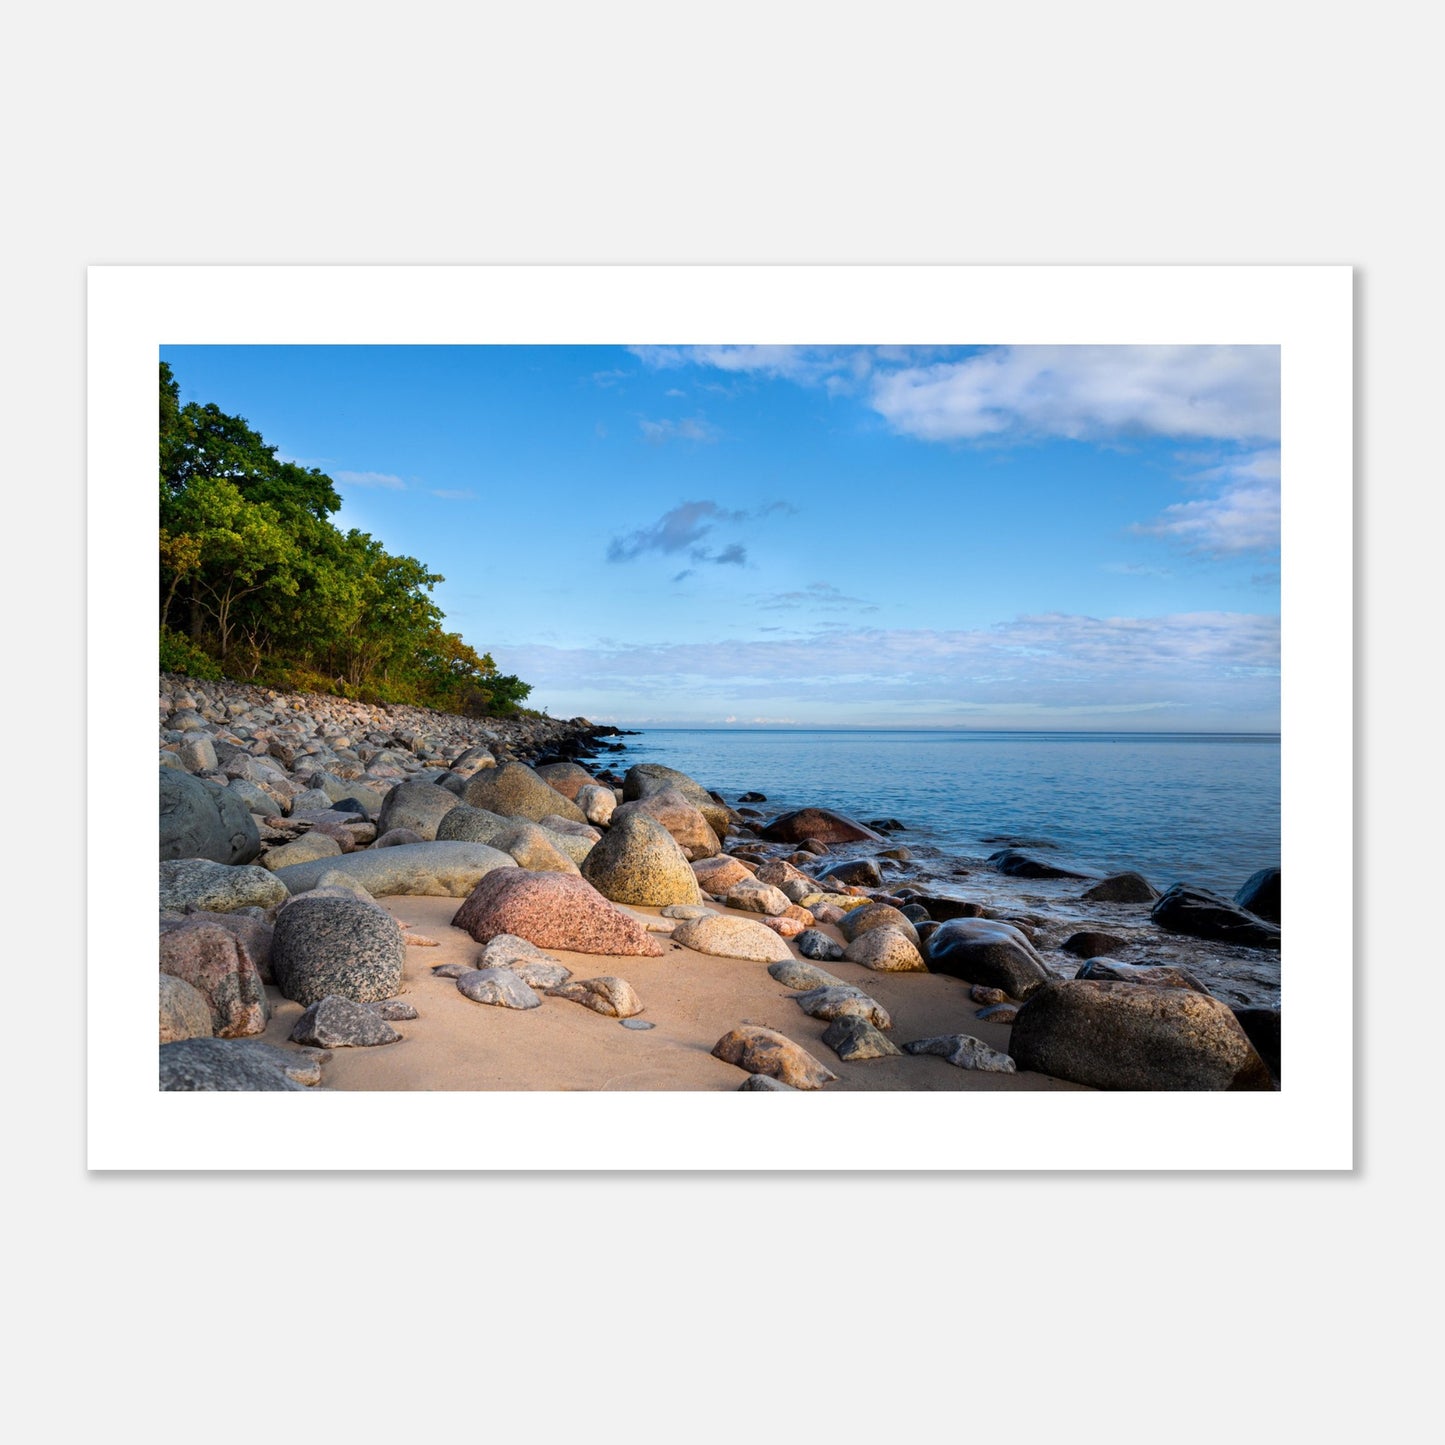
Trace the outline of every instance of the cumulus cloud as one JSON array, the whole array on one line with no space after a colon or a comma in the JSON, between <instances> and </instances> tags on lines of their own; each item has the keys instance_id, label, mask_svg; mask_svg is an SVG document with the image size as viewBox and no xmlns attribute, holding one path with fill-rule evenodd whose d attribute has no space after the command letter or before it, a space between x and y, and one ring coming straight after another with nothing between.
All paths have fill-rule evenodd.
<instances>
[{"instance_id":1,"label":"cumulus cloud","mask_svg":"<svg viewBox=\"0 0 1445 1445\"><path fill-rule=\"evenodd\" d=\"M650 444L659 445L671 440L680 440L704 443L715 443L722 434L718 429L701 416L686 418L653 420L641 417L638 422L644 438Z\"/></svg>"},{"instance_id":2,"label":"cumulus cloud","mask_svg":"<svg viewBox=\"0 0 1445 1445\"><path fill-rule=\"evenodd\" d=\"M1279 547L1281 523L1280 455L1277 449L1267 449L1228 459L1195 471L1190 479L1194 485L1211 488L1214 494L1170 505L1151 523L1137 525L1135 531L1179 543L1191 552L1217 557L1269 550Z\"/></svg>"},{"instance_id":3,"label":"cumulus cloud","mask_svg":"<svg viewBox=\"0 0 1445 1445\"><path fill-rule=\"evenodd\" d=\"M744 565L747 556L745 545L733 542L717 550L702 541L719 525L738 525L762 519L775 512L793 510L786 502L776 501L752 510L726 509L710 499L682 503L662 515L654 524L610 540L607 550L607 561L616 563L633 561L649 553L674 555L685 552L693 562L720 565ZM682 580L690 572L682 572L673 581Z\"/></svg>"},{"instance_id":4,"label":"cumulus cloud","mask_svg":"<svg viewBox=\"0 0 1445 1445\"><path fill-rule=\"evenodd\" d=\"M406 482L399 476L376 472L336 471L333 475L334 480L344 485L367 488L375 488L391 490L406 490Z\"/></svg>"}]
</instances>

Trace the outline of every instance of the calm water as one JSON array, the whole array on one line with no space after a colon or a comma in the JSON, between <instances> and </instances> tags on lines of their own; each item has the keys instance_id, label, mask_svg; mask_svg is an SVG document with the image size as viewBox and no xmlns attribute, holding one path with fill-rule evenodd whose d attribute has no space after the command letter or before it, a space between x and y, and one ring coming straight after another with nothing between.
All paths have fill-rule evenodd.
<instances>
[{"instance_id":1,"label":"calm water","mask_svg":"<svg viewBox=\"0 0 1445 1445\"><path fill-rule=\"evenodd\" d=\"M1230 895L1257 869L1280 862L1280 744L1277 736L986 733L982 732L677 730L648 730L628 742L616 765L655 761L682 770L733 802L748 789L767 794L767 815L804 805L828 806L863 819L895 816L909 827L897 843L927 842L962 856L980 857L1004 845L987 840L1002 836L1053 843L1039 855L1089 872L1140 871L1160 888L1183 879Z\"/></svg>"}]
</instances>

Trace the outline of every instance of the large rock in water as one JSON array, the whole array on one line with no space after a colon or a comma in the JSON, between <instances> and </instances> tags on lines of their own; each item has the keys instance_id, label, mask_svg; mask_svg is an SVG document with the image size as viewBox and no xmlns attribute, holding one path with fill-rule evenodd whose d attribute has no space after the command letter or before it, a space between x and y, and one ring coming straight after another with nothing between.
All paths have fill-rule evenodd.
<instances>
[{"instance_id":1,"label":"large rock in water","mask_svg":"<svg viewBox=\"0 0 1445 1445\"><path fill-rule=\"evenodd\" d=\"M300 894L318 886L323 875L334 870L361 884L372 896L407 895L466 897L483 877L497 869L516 870L516 860L502 850L480 843L437 841L366 850L336 858L291 866L268 876L280 880L291 894Z\"/></svg>"},{"instance_id":2,"label":"large rock in water","mask_svg":"<svg viewBox=\"0 0 1445 1445\"><path fill-rule=\"evenodd\" d=\"M304 1086L288 1076L269 1053L248 1041L192 1038L162 1045L159 1049L159 1087L161 1091L304 1091Z\"/></svg>"},{"instance_id":3,"label":"large rock in water","mask_svg":"<svg viewBox=\"0 0 1445 1445\"><path fill-rule=\"evenodd\" d=\"M1053 982L1033 994L1019 1012L1010 1037L1009 1051L1019 1067L1102 1090L1271 1090L1270 1072L1227 1005L1214 997L1183 989L1169 989L1127 983L1078 981Z\"/></svg>"},{"instance_id":4,"label":"large rock in water","mask_svg":"<svg viewBox=\"0 0 1445 1445\"><path fill-rule=\"evenodd\" d=\"M624 803L615 809L609 822L614 830L624 818L640 812L657 820L668 831L689 860L715 857L722 851L719 836L701 810L676 788L662 788L644 797Z\"/></svg>"},{"instance_id":5,"label":"large rock in water","mask_svg":"<svg viewBox=\"0 0 1445 1445\"><path fill-rule=\"evenodd\" d=\"M264 1033L267 1021L267 1001L261 977L241 938L219 925L202 923L170 930L159 936L159 971L187 982L205 997L211 1011L212 1029L207 1031L224 1038L241 1037Z\"/></svg>"},{"instance_id":6,"label":"large rock in water","mask_svg":"<svg viewBox=\"0 0 1445 1445\"><path fill-rule=\"evenodd\" d=\"M664 949L636 920L619 910L583 878L559 873L537 873L517 869L496 871L482 878L451 920L453 925L484 944L500 934L513 934L541 947L588 953L654 957L663 955Z\"/></svg>"},{"instance_id":7,"label":"large rock in water","mask_svg":"<svg viewBox=\"0 0 1445 1445\"><path fill-rule=\"evenodd\" d=\"M980 919L954 919L943 923L929 938L927 960L929 969L957 977L971 983L1000 988L1012 998L1023 999L1048 983L1051 977L1034 947L1020 930L1002 922Z\"/></svg>"},{"instance_id":8,"label":"large rock in water","mask_svg":"<svg viewBox=\"0 0 1445 1445\"><path fill-rule=\"evenodd\" d=\"M716 836L721 839L727 836L731 819L730 810L716 799L693 778L677 770L658 764L638 764L630 767L623 780L624 803L639 800L669 789L674 789L699 810Z\"/></svg>"},{"instance_id":9,"label":"large rock in water","mask_svg":"<svg viewBox=\"0 0 1445 1445\"><path fill-rule=\"evenodd\" d=\"M1206 890L1181 883L1170 888L1151 910L1151 919L1168 931L1211 940L1265 949L1279 950L1281 932L1279 927Z\"/></svg>"},{"instance_id":10,"label":"large rock in water","mask_svg":"<svg viewBox=\"0 0 1445 1445\"><path fill-rule=\"evenodd\" d=\"M249 905L267 909L285 902L288 892L277 876L256 865L229 866L204 859L163 860L159 865L159 907L163 910L206 910L226 913Z\"/></svg>"},{"instance_id":11,"label":"large rock in water","mask_svg":"<svg viewBox=\"0 0 1445 1445\"><path fill-rule=\"evenodd\" d=\"M278 914L272 942L272 971L283 995L308 1007L331 994L359 1002L376 1002L394 997L400 990L407 944L397 921L381 907L354 898L320 894L292 900Z\"/></svg>"},{"instance_id":12,"label":"large rock in water","mask_svg":"<svg viewBox=\"0 0 1445 1445\"><path fill-rule=\"evenodd\" d=\"M1085 875L1042 862L1014 849L1004 849L989 856L987 864L1006 876L1030 879L1082 879Z\"/></svg>"},{"instance_id":13,"label":"large rock in water","mask_svg":"<svg viewBox=\"0 0 1445 1445\"><path fill-rule=\"evenodd\" d=\"M582 876L609 900L619 903L659 907L674 904L701 904L702 896L698 881L683 850L663 823L645 813L619 809L608 835L591 849L582 866Z\"/></svg>"},{"instance_id":14,"label":"large rock in water","mask_svg":"<svg viewBox=\"0 0 1445 1445\"><path fill-rule=\"evenodd\" d=\"M416 832L423 840L432 841L438 837L438 826L447 813L460 804L461 799L454 793L427 780L407 780L390 791L382 803L377 821L378 833L384 833L394 828L407 828Z\"/></svg>"},{"instance_id":15,"label":"large rock in water","mask_svg":"<svg viewBox=\"0 0 1445 1445\"><path fill-rule=\"evenodd\" d=\"M222 864L248 864L260 851L260 833L245 801L226 787L165 767L159 769L160 860L199 858Z\"/></svg>"},{"instance_id":16,"label":"large rock in water","mask_svg":"<svg viewBox=\"0 0 1445 1445\"><path fill-rule=\"evenodd\" d=\"M519 762L507 762L496 768L482 770L470 780L463 795L466 804L507 817L521 817L536 822L551 814L576 822L587 822L585 816L573 801L554 789L531 768Z\"/></svg>"},{"instance_id":17,"label":"large rock in water","mask_svg":"<svg viewBox=\"0 0 1445 1445\"><path fill-rule=\"evenodd\" d=\"M1081 898L1086 901L1116 903L1153 903L1162 895L1140 873L1129 871L1105 878L1082 894Z\"/></svg>"},{"instance_id":18,"label":"large rock in water","mask_svg":"<svg viewBox=\"0 0 1445 1445\"><path fill-rule=\"evenodd\" d=\"M856 820L828 809L811 807L783 814L759 830L760 836L771 841L793 843L814 839L830 845L858 841L885 841L884 836Z\"/></svg>"},{"instance_id":19,"label":"large rock in water","mask_svg":"<svg viewBox=\"0 0 1445 1445\"><path fill-rule=\"evenodd\" d=\"M1260 870L1251 876L1235 895L1234 901L1240 907L1273 924L1281 925L1281 870L1277 866Z\"/></svg>"}]
</instances>

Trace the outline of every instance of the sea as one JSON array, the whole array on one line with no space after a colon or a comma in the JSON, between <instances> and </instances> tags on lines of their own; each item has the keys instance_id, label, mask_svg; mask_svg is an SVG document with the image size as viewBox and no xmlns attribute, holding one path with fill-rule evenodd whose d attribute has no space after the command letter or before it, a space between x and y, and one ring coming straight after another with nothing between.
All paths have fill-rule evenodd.
<instances>
[{"instance_id":1,"label":"sea","mask_svg":"<svg viewBox=\"0 0 1445 1445\"><path fill-rule=\"evenodd\" d=\"M622 740L628 745L615 765L654 761L684 771L734 805L744 791L762 792L768 801L755 805L766 817L807 804L828 807L862 820L897 818L905 828L890 839L936 859L979 860L1009 845L1075 871L1101 876L1131 868L1162 889L1182 880L1230 896L1255 872L1280 860L1280 737L1264 735L862 730L648 729Z\"/></svg>"}]
</instances>

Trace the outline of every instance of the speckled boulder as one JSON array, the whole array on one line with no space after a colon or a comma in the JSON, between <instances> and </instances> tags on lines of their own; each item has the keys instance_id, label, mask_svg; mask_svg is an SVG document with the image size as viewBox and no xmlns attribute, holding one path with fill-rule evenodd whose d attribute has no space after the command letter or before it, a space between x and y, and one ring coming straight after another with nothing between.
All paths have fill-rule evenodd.
<instances>
[{"instance_id":1,"label":"speckled boulder","mask_svg":"<svg viewBox=\"0 0 1445 1445\"><path fill-rule=\"evenodd\" d=\"M535 770L538 777L565 797L576 804L581 788L596 785L596 780L585 768L574 762L565 761L539 765Z\"/></svg>"},{"instance_id":2,"label":"speckled boulder","mask_svg":"<svg viewBox=\"0 0 1445 1445\"><path fill-rule=\"evenodd\" d=\"M290 1036L291 1042L328 1048L379 1046L399 1041L401 1036L381 1015L377 1009L344 997L329 995L308 1006L293 1027Z\"/></svg>"},{"instance_id":3,"label":"speckled boulder","mask_svg":"<svg viewBox=\"0 0 1445 1445\"><path fill-rule=\"evenodd\" d=\"M703 897L692 867L680 846L662 823L645 813L619 810L606 837L592 848L582 866L582 876L604 896L614 902L653 907L701 903Z\"/></svg>"},{"instance_id":4,"label":"speckled boulder","mask_svg":"<svg viewBox=\"0 0 1445 1445\"><path fill-rule=\"evenodd\" d=\"M541 873L517 869L496 871L481 879L454 916L451 923L484 944L503 932L517 935L543 948L555 948L586 953L631 956L660 956L665 949L635 920L624 914L583 878L559 873Z\"/></svg>"},{"instance_id":5,"label":"speckled boulder","mask_svg":"<svg viewBox=\"0 0 1445 1445\"><path fill-rule=\"evenodd\" d=\"M315 895L293 899L278 914L273 937L272 968L281 992L288 998L307 1006L332 994L362 1003L390 999L400 991L406 946L402 928L382 907L349 897Z\"/></svg>"},{"instance_id":6,"label":"speckled boulder","mask_svg":"<svg viewBox=\"0 0 1445 1445\"><path fill-rule=\"evenodd\" d=\"M967 981L1001 989L1011 998L1024 999L1050 981L1051 976L1027 937L1015 927L995 920L960 918L944 922L929 938L927 963L932 971L947 974Z\"/></svg>"},{"instance_id":7,"label":"speckled boulder","mask_svg":"<svg viewBox=\"0 0 1445 1445\"><path fill-rule=\"evenodd\" d=\"M245 800L217 784L165 766L159 769L160 860L201 858L220 864L246 864L260 852L260 833Z\"/></svg>"},{"instance_id":8,"label":"speckled boulder","mask_svg":"<svg viewBox=\"0 0 1445 1445\"><path fill-rule=\"evenodd\" d=\"M851 943L870 930L881 928L895 928L917 947L919 940L915 924L901 910L886 904L865 902L864 906L850 910L840 922L839 927L847 941Z\"/></svg>"},{"instance_id":9,"label":"speckled boulder","mask_svg":"<svg viewBox=\"0 0 1445 1445\"><path fill-rule=\"evenodd\" d=\"M375 849L422 843L428 841L413 829L407 828L392 828L378 836L373 845Z\"/></svg>"},{"instance_id":10,"label":"speckled boulder","mask_svg":"<svg viewBox=\"0 0 1445 1445\"><path fill-rule=\"evenodd\" d=\"M338 840L319 831L312 830L288 844L269 850L261 856L259 865L273 872L291 865L338 857L351 849L343 849Z\"/></svg>"},{"instance_id":11,"label":"speckled boulder","mask_svg":"<svg viewBox=\"0 0 1445 1445\"><path fill-rule=\"evenodd\" d=\"M164 1044L195 1037L210 1038L215 1033L211 1007L206 997L192 985L177 977L161 972L159 976L159 1043Z\"/></svg>"},{"instance_id":12,"label":"speckled boulder","mask_svg":"<svg viewBox=\"0 0 1445 1445\"><path fill-rule=\"evenodd\" d=\"M243 1037L263 1033L268 1018L267 1003L261 976L240 937L217 924L197 923L170 929L159 936L159 964L161 972L183 980L204 995L211 1009L212 1033L223 1038Z\"/></svg>"},{"instance_id":13,"label":"speckled boulder","mask_svg":"<svg viewBox=\"0 0 1445 1445\"><path fill-rule=\"evenodd\" d=\"M690 866L700 887L708 894L723 895L732 886L752 879L754 874L740 861L725 854L694 861Z\"/></svg>"},{"instance_id":14,"label":"speckled boulder","mask_svg":"<svg viewBox=\"0 0 1445 1445\"><path fill-rule=\"evenodd\" d=\"M496 870L515 870L517 861L502 850L479 843L448 841L432 841L377 850L373 848L334 859L295 865L274 874L292 894L301 894L317 886L322 876L334 869L357 881L375 897L407 895L466 897L482 877Z\"/></svg>"},{"instance_id":15,"label":"speckled boulder","mask_svg":"<svg viewBox=\"0 0 1445 1445\"><path fill-rule=\"evenodd\" d=\"M812 965L792 958L770 964L768 970L771 977L784 986L801 991L808 991L831 987L849 987L844 981Z\"/></svg>"},{"instance_id":16,"label":"speckled boulder","mask_svg":"<svg viewBox=\"0 0 1445 1445\"><path fill-rule=\"evenodd\" d=\"M731 819L728 807L719 802L698 782L686 774L660 764L638 764L630 767L623 780L624 802L630 802L646 798L667 790L675 791L700 812L717 838L726 837Z\"/></svg>"},{"instance_id":17,"label":"speckled boulder","mask_svg":"<svg viewBox=\"0 0 1445 1445\"><path fill-rule=\"evenodd\" d=\"M626 802L614 810L610 825L614 830L623 819L638 813L653 817L670 833L688 859L700 859L717 856L722 852L719 836L696 805L676 789L662 788L637 800Z\"/></svg>"},{"instance_id":18,"label":"speckled boulder","mask_svg":"<svg viewBox=\"0 0 1445 1445\"><path fill-rule=\"evenodd\" d=\"M855 1015L839 1015L833 1019L823 1036L823 1043L834 1050L842 1061L849 1062L860 1062L887 1056L899 1056L901 1052L869 1019Z\"/></svg>"},{"instance_id":19,"label":"speckled boulder","mask_svg":"<svg viewBox=\"0 0 1445 1445\"><path fill-rule=\"evenodd\" d=\"M240 938L264 983L273 982L269 972L272 931L272 925L265 917L249 911L217 912L198 910L178 919L162 919L159 930L163 933L178 928L202 924L212 924L225 928Z\"/></svg>"},{"instance_id":20,"label":"speckled boulder","mask_svg":"<svg viewBox=\"0 0 1445 1445\"><path fill-rule=\"evenodd\" d=\"M776 1031L755 1025L741 1025L723 1036L711 1051L714 1057L752 1073L773 1077L795 1089L820 1089L825 1084L836 1080L838 1076L802 1047Z\"/></svg>"},{"instance_id":21,"label":"speckled boulder","mask_svg":"<svg viewBox=\"0 0 1445 1445\"><path fill-rule=\"evenodd\" d=\"M571 821L586 822L586 817L573 801L549 786L533 769L519 762L507 762L498 767L480 772L470 779L462 799L469 805L507 817L523 817L535 822L550 814L556 814Z\"/></svg>"},{"instance_id":22,"label":"speckled boulder","mask_svg":"<svg viewBox=\"0 0 1445 1445\"><path fill-rule=\"evenodd\" d=\"M809 1016L829 1021L845 1016L854 1016L866 1019L877 1028L886 1030L892 1027L891 1016L878 1002L857 988L845 984L819 987L798 996L795 1001Z\"/></svg>"},{"instance_id":23,"label":"speckled boulder","mask_svg":"<svg viewBox=\"0 0 1445 1445\"><path fill-rule=\"evenodd\" d=\"M855 820L828 809L814 807L797 810L782 815L758 831L763 838L777 842L798 843L815 839L830 845L859 841L884 841L883 835Z\"/></svg>"},{"instance_id":24,"label":"speckled boulder","mask_svg":"<svg viewBox=\"0 0 1445 1445\"><path fill-rule=\"evenodd\" d=\"M594 785L580 788L573 800L584 814L589 823L604 826L609 823L617 805L616 795L610 787L599 785Z\"/></svg>"},{"instance_id":25,"label":"speckled boulder","mask_svg":"<svg viewBox=\"0 0 1445 1445\"><path fill-rule=\"evenodd\" d=\"M778 888L749 877L731 886L723 897L723 902L730 908L760 913L775 917L785 914L792 905L787 896Z\"/></svg>"},{"instance_id":26,"label":"speckled boulder","mask_svg":"<svg viewBox=\"0 0 1445 1445\"><path fill-rule=\"evenodd\" d=\"M461 973L455 981L459 992L474 1002L485 1005L522 1010L540 1007L542 1000L517 970L501 967L488 967Z\"/></svg>"},{"instance_id":27,"label":"speckled boulder","mask_svg":"<svg viewBox=\"0 0 1445 1445\"><path fill-rule=\"evenodd\" d=\"M883 926L860 933L845 949L843 958L878 972L927 972L928 967L914 943L897 927Z\"/></svg>"},{"instance_id":28,"label":"speckled boulder","mask_svg":"<svg viewBox=\"0 0 1445 1445\"><path fill-rule=\"evenodd\" d=\"M254 865L230 866L202 859L162 861L159 866L159 907L183 912L188 909L228 912L251 905L267 909L286 902L287 890L268 870Z\"/></svg>"},{"instance_id":29,"label":"speckled boulder","mask_svg":"<svg viewBox=\"0 0 1445 1445\"><path fill-rule=\"evenodd\" d=\"M600 976L595 978L571 981L547 990L548 995L569 1000L609 1017L624 1018L634 1017L643 1011L643 1007L635 991L627 981L614 976Z\"/></svg>"},{"instance_id":30,"label":"speckled boulder","mask_svg":"<svg viewBox=\"0 0 1445 1445\"><path fill-rule=\"evenodd\" d=\"M209 1038L193 1038L161 1045L159 1049L159 1087L161 1091L304 1091L305 1086L287 1076L269 1053L246 1041Z\"/></svg>"},{"instance_id":31,"label":"speckled boulder","mask_svg":"<svg viewBox=\"0 0 1445 1445\"><path fill-rule=\"evenodd\" d=\"M381 806L377 821L379 831L383 833L393 828L408 828L430 842L438 837L438 824L460 801L456 795L428 780L415 779L400 783L387 794Z\"/></svg>"},{"instance_id":32,"label":"speckled boulder","mask_svg":"<svg viewBox=\"0 0 1445 1445\"><path fill-rule=\"evenodd\" d=\"M465 804L460 804L439 823L437 841L470 841L479 842L507 853L524 869L573 873L578 871L576 855L585 858L593 845L590 841L559 835L528 819L504 816Z\"/></svg>"},{"instance_id":33,"label":"speckled boulder","mask_svg":"<svg viewBox=\"0 0 1445 1445\"><path fill-rule=\"evenodd\" d=\"M714 956L738 958L766 963L779 962L793 958L787 944L779 936L755 921L711 913L708 917L681 921L672 936L675 941L698 952Z\"/></svg>"},{"instance_id":34,"label":"speckled boulder","mask_svg":"<svg viewBox=\"0 0 1445 1445\"><path fill-rule=\"evenodd\" d=\"M1050 983L1033 994L1020 1010L1010 1040L1010 1050L1019 1067L1100 1089L1120 1090L1270 1090L1273 1086L1268 1069L1226 1003L1187 989L1169 989L1128 983L1075 980Z\"/></svg>"},{"instance_id":35,"label":"speckled boulder","mask_svg":"<svg viewBox=\"0 0 1445 1445\"><path fill-rule=\"evenodd\" d=\"M844 946L817 928L804 930L796 940L799 951L804 958L820 961L836 961L844 958Z\"/></svg>"}]
</instances>

